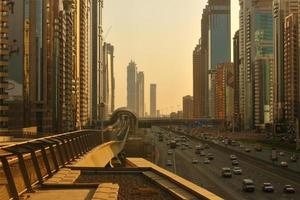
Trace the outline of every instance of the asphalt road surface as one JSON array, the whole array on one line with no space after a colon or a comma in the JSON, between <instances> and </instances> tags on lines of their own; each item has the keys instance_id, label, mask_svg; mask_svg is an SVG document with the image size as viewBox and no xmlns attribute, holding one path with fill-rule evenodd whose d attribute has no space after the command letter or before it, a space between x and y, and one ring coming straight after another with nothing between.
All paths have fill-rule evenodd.
<instances>
[{"instance_id":1,"label":"asphalt road surface","mask_svg":"<svg viewBox=\"0 0 300 200\"><path fill-rule=\"evenodd\" d=\"M222 167L233 167L230 158L230 154L219 150L210 148L203 151L206 153L211 152L214 156L214 160L212 160L210 164L204 164L203 162L205 158L200 156L199 154L195 154L195 146L201 142L192 139L188 142L194 147L191 149L181 150L181 146L173 150L173 155L168 155L169 146L167 144L167 137L165 137L164 141L158 141L158 136L154 133L157 155L157 164L162 167L179 175L193 182L226 199L235 200L265 200L263 199L272 200L278 199L283 200L296 200L300 199L300 182L295 182L264 169L254 163L249 163L243 160L243 158L238 158L239 164L243 171L242 175L232 175L232 178L225 178L221 177L221 171ZM245 178L251 178L255 184L255 192L251 193L246 193L242 191L242 180ZM275 193L264 193L261 188L264 182L268 182L272 183L275 189ZM296 190L296 194L289 194L283 193L283 187L287 184L292 185ZM195 158L199 160L199 164L192 164L192 159ZM167 160L171 160L173 166L166 166ZM176 136L173 132L171 136Z\"/></svg>"}]
</instances>

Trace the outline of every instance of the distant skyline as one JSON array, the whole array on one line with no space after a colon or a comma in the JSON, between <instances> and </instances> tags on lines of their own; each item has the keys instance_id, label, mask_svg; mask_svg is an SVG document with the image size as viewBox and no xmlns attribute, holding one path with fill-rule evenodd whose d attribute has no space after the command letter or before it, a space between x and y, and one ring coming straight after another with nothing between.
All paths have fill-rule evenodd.
<instances>
[{"instance_id":1,"label":"distant skyline","mask_svg":"<svg viewBox=\"0 0 300 200\"><path fill-rule=\"evenodd\" d=\"M111 43L115 46L115 67L116 89L116 108L126 106L126 86L126 74L127 66L131 59L135 61L139 70L144 71L145 75L145 112L149 113L150 104L149 99L149 87L150 83L156 83L158 88L157 91L157 108L163 115L182 108L182 97L186 95L192 95L192 53L200 37L200 23L202 11L208 1L204 0L166 0L162 1L158 0L146 1L134 0L121 1L117 0L104 1L103 18L104 34L104 40ZM238 0L232 0L231 5L232 39L235 32L238 28L238 15L239 9Z\"/></svg>"}]
</instances>

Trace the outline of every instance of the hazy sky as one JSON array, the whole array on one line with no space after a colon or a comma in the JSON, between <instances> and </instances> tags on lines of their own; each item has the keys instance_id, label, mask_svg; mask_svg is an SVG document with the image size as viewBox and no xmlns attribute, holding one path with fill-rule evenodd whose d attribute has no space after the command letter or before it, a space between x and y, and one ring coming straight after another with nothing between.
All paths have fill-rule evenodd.
<instances>
[{"instance_id":1,"label":"hazy sky","mask_svg":"<svg viewBox=\"0 0 300 200\"><path fill-rule=\"evenodd\" d=\"M126 71L128 63L132 59L137 63L139 71L144 71L145 75L145 96L146 112L149 112L149 103L150 83L157 83L157 108L163 113L168 113L172 110L182 109L182 97L186 95L192 95L192 52L199 39L201 30L200 23L202 11L206 4L207 0L108 0L104 2L103 20L105 41L109 42L115 46L115 65L116 93L116 107L126 106L126 78L127 76ZM232 36L238 28L238 0L232 0L231 6L232 32Z\"/></svg>"}]
</instances>

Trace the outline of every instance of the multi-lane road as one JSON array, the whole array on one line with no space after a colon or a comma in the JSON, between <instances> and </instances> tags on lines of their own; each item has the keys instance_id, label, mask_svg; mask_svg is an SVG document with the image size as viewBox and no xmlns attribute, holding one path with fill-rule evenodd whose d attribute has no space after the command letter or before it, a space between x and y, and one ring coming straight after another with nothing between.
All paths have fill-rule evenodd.
<instances>
[{"instance_id":1,"label":"multi-lane road","mask_svg":"<svg viewBox=\"0 0 300 200\"><path fill-rule=\"evenodd\" d=\"M239 165L243 170L242 175L233 175L232 178L223 178L221 175L221 171L222 167L233 167L231 163L229 151L223 151L217 148L210 147L209 149L204 149L205 153L212 153L214 157L210 164L204 164L203 162L206 156L200 156L199 154L195 154L195 146L201 142L195 139L190 139L189 143L194 148L183 150L179 147L173 150L173 154L168 155L169 146L167 144L167 138L160 142L157 135L155 134L155 142L157 154L157 164L211 191L226 199L239 200L247 199L259 200L268 199L272 200L276 199L289 200L293 200L300 199L300 181L290 179L282 175L277 174L275 170L267 170L263 167L242 157L238 157ZM251 178L255 184L255 192L251 193L246 193L242 191L242 180L245 178ZM272 183L275 189L275 193L266 193L262 191L262 185L264 182L268 182ZM289 194L283 193L283 186L289 184L295 188L296 192L295 194ZM199 163L195 164L191 164L193 158L199 159ZM172 166L167 166L167 160L172 161ZM176 137L175 133L171 133L171 137Z\"/></svg>"}]
</instances>

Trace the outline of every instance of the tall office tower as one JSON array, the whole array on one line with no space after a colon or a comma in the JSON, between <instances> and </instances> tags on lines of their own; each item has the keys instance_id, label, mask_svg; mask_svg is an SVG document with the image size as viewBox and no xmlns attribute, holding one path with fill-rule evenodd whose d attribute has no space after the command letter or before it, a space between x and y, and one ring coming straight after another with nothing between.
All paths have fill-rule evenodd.
<instances>
[{"instance_id":1,"label":"tall office tower","mask_svg":"<svg viewBox=\"0 0 300 200\"><path fill-rule=\"evenodd\" d=\"M101 70L103 60L102 55L103 57L103 37L102 18L103 0L97 1L94 0L90 2L92 3L91 10L91 47L91 54L92 58L91 63L92 63L91 70L91 94L90 92L91 100L91 116L92 120L100 119L101 114L100 111L101 106L100 106L103 101L103 86L101 81L103 80L103 70Z\"/></svg>"},{"instance_id":2,"label":"tall office tower","mask_svg":"<svg viewBox=\"0 0 300 200\"><path fill-rule=\"evenodd\" d=\"M192 119L193 117L193 113L194 107L193 109L194 104L193 101L193 97L189 95L185 96L184 96L182 100L183 110L183 118L186 119Z\"/></svg>"},{"instance_id":3,"label":"tall office tower","mask_svg":"<svg viewBox=\"0 0 300 200\"><path fill-rule=\"evenodd\" d=\"M156 100L157 96L156 95L156 91L157 85L155 84L150 84L150 116L152 117L156 117Z\"/></svg>"},{"instance_id":4,"label":"tall office tower","mask_svg":"<svg viewBox=\"0 0 300 200\"><path fill-rule=\"evenodd\" d=\"M209 106L208 99L208 51L209 21L209 15L208 4L202 13L201 26L201 37L198 44L193 52L193 86L194 108L194 117L197 118L204 117L208 116L208 104Z\"/></svg>"},{"instance_id":5,"label":"tall office tower","mask_svg":"<svg viewBox=\"0 0 300 200\"><path fill-rule=\"evenodd\" d=\"M236 31L236 32L233 39L233 54L234 80L234 120L233 118L234 126L235 130L240 130L240 84L239 80L240 74L239 65L240 67L239 48L239 31Z\"/></svg>"},{"instance_id":6,"label":"tall office tower","mask_svg":"<svg viewBox=\"0 0 300 200\"><path fill-rule=\"evenodd\" d=\"M103 97L105 106L103 112L104 110L104 118L108 118L108 114L112 113L114 110L115 85L114 72L114 48L111 44L107 43L104 43L103 48Z\"/></svg>"},{"instance_id":7,"label":"tall office tower","mask_svg":"<svg viewBox=\"0 0 300 200\"><path fill-rule=\"evenodd\" d=\"M255 29L253 30L254 34L254 41L252 42L254 54L254 69L253 73L254 83L254 123L255 127L265 126L265 124L273 124L273 71L274 67L273 63L274 59L273 54L273 21L272 12L268 6L270 6L272 2L271 1L267 3L263 2L263 5L257 4L259 8L266 6L267 10L258 10L254 12L255 18Z\"/></svg>"},{"instance_id":8,"label":"tall office tower","mask_svg":"<svg viewBox=\"0 0 300 200\"><path fill-rule=\"evenodd\" d=\"M137 101L136 99L137 105L137 113L138 117L144 117L144 111L145 113L144 106L145 105L144 98L144 72L138 72L137 77L137 87L136 85L137 93Z\"/></svg>"},{"instance_id":9,"label":"tall office tower","mask_svg":"<svg viewBox=\"0 0 300 200\"><path fill-rule=\"evenodd\" d=\"M274 123L278 130L282 127L285 120L285 112L284 107L285 97L284 64L285 60L284 51L284 42L285 38L284 33L285 28L284 27L285 18L290 14L294 14L298 15L298 29L300 28L299 24L300 20L299 21L300 16L298 13L300 12L299 8L300 4L299 0L275 0L273 1L274 35L274 93Z\"/></svg>"},{"instance_id":10,"label":"tall office tower","mask_svg":"<svg viewBox=\"0 0 300 200\"><path fill-rule=\"evenodd\" d=\"M14 1L16 2L7 1L6 5L8 14L7 15L8 19L9 31L8 40L9 42L7 48L9 52L8 68L6 69L7 75L6 81L8 82L8 87L6 91L9 98L6 99L6 103L8 107L8 109L6 113L8 117L8 122L7 126L10 133L16 132L20 132L24 126L23 118L24 112L23 84L23 38L24 34L23 27L23 14L24 14L23 10L24 2L22 1Z\"/></svg>"},{"instance_id":11,"label":"tall office tower","mask_svg":"<svg viewBox=\"0 0 300 200\"><path fill-rule=\"evenodd\" d=\"M137 71L137 67L135 62L131 61L127 67L127 108L133 111L134 112L136 112L136 89Z\"/></svg>"},{"instance_id":12,"label":"tall office tower","mask_svg":"<svg viewBox=\"0 0 300 200\"><path fill-rule=\"evenodd\" d=\"M299 88L300 90L299 83L300 85L299 79L300 75L299 64L299 48L298 39L299 35L298 28L298 18L297 14L289 14L285 19L284 42L284 81L285 101L284 103L285 117L288 126L291 127L296 128L296 120L299 116Z\"/></svg>"},{"instance_id":13,"label":"tall office tower","mask_svg":"<svg viewBox=\"0 0 300 200\"><path fill-rule=\"evenodd\" d=\"M9 47L9 25L8 16L10 11L9 10L6 0L1 0L0 3L0 23L1 21L0 28L0 63L1 71L0 76L1 74L0 83L1 87L0 94L1 99L0 104L1 117L0 118L0 135L7 135L8 133L8 114L7 116L8 109L7 102L8 96L7 92L8 86L7 78L8 76L7 71L6 73L9 63L9 54L10 56Z\"/></svg>"},{"instance_id":14,"label":"tall office tower","mask_svg":"<svg viewBox=\"0 0 300 200\"><path fill-rule=\"evenodd\" d=\"M273 120L272 109L273 103L273 66L273 58L272 56L266 57L259 57L255 58L254 69L254 124L256 128L262 128L267 124L271 124Z\"/></svg>"},{"instance_id":15,"label":"tall office tower","mask_svg":"<svg viewBox=\"0 0 300 200\"><path fill-rule=\"evenodd\" d=\"M222 64L218 64L217 66L216 75L216 100L215 98L216 105L216 111L215 116L220 119L224 119L229 122L232 122L234 111L234 68L233 63L226 63Z\"/></svg>"},{"instance_id":16,"label":"tall office tower","mask_svg":"<svg viewBox=\"0 0 300 200\"><path fill-rule=\"evenodd\" d=\"M78 128L82 128L88 125L89 121L88 110L89 97L88 93L89 83L88 77L89 72L88 65L88 34L89 34L87 30L89 29L88 25L87 16L89 13L88 4L88 0L80 0L76 2L76 7L75 5L76 10L75 14L76 14L75 22L76 32L76 70L75 68L76 73L77 103L76 126Z\"/></svg>"},{"instance_id":17,"label":"tall office tower","mask_svg":"<svg viewBox=\"0 0 300 200\"><path fill-rule=\"evenodd\" d=\"M75 74L73 70L74 62L73 56L75 53L74 38L73 14L72 1L64 0L63 3L63 7L59 10L59 14L56 25L56 31L54 40L54 44L58 49L55 53L55 57L58 58L54 68L56 72L56 76L53 87L57 89L53 91L56 100L54 108L55 117L57 132L65 132L70 131L75 129L75 123L76 105L74 100L75 98L74 84L73 82Z\"/></svg>"},{"instance_id":18,"label":"tall office tower","mask_svg":"<svg viewBox=\"0 0 300 200\"><path fill-rule=\"evenodd\" d=\"M204 87L202 83L201 85L201 80L203 80L199 77L204 73L200 73L201 65L201 55L200 53L201 47L198 43L193 52L193 87L194 105L193 117L198 118L204 113L201 113L201 108L205 107L203 106L204 102L201 101L203 96L201 94L201 89ZM201 40L201 38L199 42L200 44Z\"/></svg>"},{"instance_id":19,"label":"tall office tower","mask_svg":"<svg viewBox=\"0 0 300 200\"><path fill-rule=\"evenodd\" d=\"M256 1L248 0L240 0L240 29L239 33L240 47L240 100L241 124L243 129L248 130L254 128L254 114L256 117L255 123L259 126L260 123L269 123L269 119L263 122L257 117L263 112L267 114L271 121L272 115L272 97L269 98L271 102L267 102L259 108L257 106L261 100L269 95L272 96L273 92L272 91L264 93L262 96L257 91L259 91L263 85L254 86L255 77L259 81L259 76L263 75L257 69L255 74L255 69L262 68L261 72L265 71L264 75L271 74L272 72L270 63L263 66L263 62L256 62L256 60L264 59L271 62L270 58L273 58L273 53L272 8L272 0L260 0ZM260 80L267 80L267 77L264 77ZM256 91L256 95L254 98L254 93ZM273 80L271 76L269 80ZM273 89L271 85L269 89ZM261 65L255 65L255 63ZM261 111L260 108L264 108Z\"/></svg>"},{"instance_id":20,"label":"tall office tower","mask_svg":"<svg viewBox=\"0 0 300 200\"><path fill-rule=\"evenodd\" d=\"M214 117L215 115L215 76L217 64L225 63L230 62L231 58L231 29L230 4L230 0L209 0L208 3L209 22L208 45L208 55L209 77L209 82L208 80L209 86L209 116Z\"/></svg>"},{"instance_id":21,"label":"tall office tower","mask_svg":"<svg viewBox=\"0 0 300 200\"><path fill-rule=\"evenodd\" d=\"M24 108L24 126L28 127L33 126L37 126L38 132L51 133L55 131L56 123L56 107L56 101L54 91L57 90L55 80L57 75L56 66L58 46L55 43L55 31L60 7L62 2L60 1L48 1L44 0L38 1L33 1L25 0L23 6L24 27L23 48L23 75L23 86Z\"/></svg>"}]
</instances>

